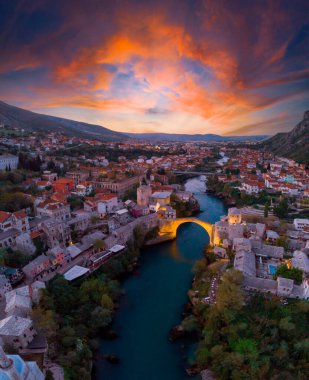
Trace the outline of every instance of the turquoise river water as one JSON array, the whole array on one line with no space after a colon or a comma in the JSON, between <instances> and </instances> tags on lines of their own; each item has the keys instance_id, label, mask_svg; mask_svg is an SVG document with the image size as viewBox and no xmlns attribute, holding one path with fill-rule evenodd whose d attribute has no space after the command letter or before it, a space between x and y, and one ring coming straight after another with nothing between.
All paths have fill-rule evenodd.
<instances>
[{"instance_id":1,"label":"turquoise river water","mask_svg":"<svg viewBox=\"0 0 309 380\"><path fill-rule=\"evenodd\" d=\"M137 274L128 278L124 283L125 294L122 298L113 325L113 330L120 336L114 341L102 341L99 355L99 359L96 363L96 380L184 380L189 379L184 369L184 363L183 356L187 353L182 344L169 342L168 335L171 328L180 322L184 304L187 302L187 293L193 277L192 266L197 259L201 258L203 248L209 241L209 236L203 228L193 223L185 223L178 228L176 240L143 249L141 257L141 264ZM217 221L226 213L226 209L222 201L206 194L205 189L205 183L201 176L187 181L186 189L194 193L201 206L201 212L197 215L199 219L213 223ZM120 364L110 364L102 358L106 354L113 354L119 357Z\"/></svg>"}]
</instances>

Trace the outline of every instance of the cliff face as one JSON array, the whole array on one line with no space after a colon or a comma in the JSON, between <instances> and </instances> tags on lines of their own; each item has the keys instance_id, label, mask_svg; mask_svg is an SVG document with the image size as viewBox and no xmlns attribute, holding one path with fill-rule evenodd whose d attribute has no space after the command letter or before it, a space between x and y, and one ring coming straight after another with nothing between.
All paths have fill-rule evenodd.
<instances>
[{"instance_id":1,"label":"cliff face","mask_svg":"<svg viewBox=\"0 0 309 380\"><path fill-rule=\"evenodd\" d=\"M309 110L304 113L303 120L294 127L290 132L286 133L280 133L267 140L261 144L261 148L267 150L271 151L276 154L282 156L287 157L306 164L309 165Z\"/></svg>"}]
</instances>

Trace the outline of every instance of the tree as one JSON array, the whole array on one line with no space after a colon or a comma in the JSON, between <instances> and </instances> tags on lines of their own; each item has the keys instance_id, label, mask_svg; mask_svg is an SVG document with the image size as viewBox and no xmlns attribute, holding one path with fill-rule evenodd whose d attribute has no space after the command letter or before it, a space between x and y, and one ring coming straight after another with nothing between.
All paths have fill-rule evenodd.
<instances>
[{"instance_id":1,"label":"tree","mask_svg":"<svg viewBox=\"0 0 309 380\"><path fill-rule=\"evenodd\" d=\"M101 251L105 249L106 245L104 241L100 239L96 239L93 244L94 249L97 251Z\"/></svg>"},{"instance_id":2,"label":"tree","mask_svg":"<svg viewBox=\"0 0 309 380\"><path fill-rule=\"evenodd\" d=\"M279 203L279 204L274 207L274 213L278 218L282 219L286 217L288 213L288 202L286 198L283 198Z\"/></svg>"},{"instance_id":3,"label":"tree","mask_svg":"<svg viewBox=\"0 0 309 380\"><path fill-rule=\"evenodd\" d=\"M3 254L3 258L5 265L10 267L17 268L21 268L30 262L33 258L32 256L26 255L25 255L21 252L17 250L13 250L9 248Z\"/></svg>"},{"instance_id":4,"label":"tree","mask_svg":"<svg viewBox=\"0 0 309 380\"><path fill-rule=\"evenodd\" d=\"M269 206L270 206L269 202L266 202L264 206L264 217L267 218L269 213Z\"/></svg>"},{"instance_id":5,"label":"tree","mask_svg":"<svg viewBox=\"0 0 309 380\"><path fill-rule=\"evenodd\" d=\"M52 372L49 370L47 370L46 373L45 380L53 380L54 378Z\"/></svg>"},{"instance_id":6,"label":"tree","mask_svg":"<svg viewBox=\"0 0 309 380\"><path fill-rule=\"evenodd\" d=\"M137 197L137 189L138 185L134 185L133 187L127 190L126 191L123 196L123 201L130 200L136 201Z\"/></svg>"},{"instance_id":7,"label":"tree","mask_svg":"<svg viewBox=\"0 0 309 380\"><path fill-rule=\"evenodd\" d=\"M5 266L5 257L7 253L6 249L2 248L0 248L0 266Z\"/></svg>"},{"instance_id":8,"label":"tree","mask_svg":"<svg viewBox=\"0 0 309 380\"><path fill-rule=\"evenodd\" d=\"M113 301L109 295L107 294L103 294L101 298L101 306L104 308L112 311L114 309L114 305Z\"/></svg>"},{"instance_id":9,"label":"tree","mask_svg":"<svg viewBox=\"0 0 309 380\"><path fill-rule=\"evenodd\" d=\"M83 204L83 198L78 196L71 196L67 198L68 203L70 204L70 208L72 211L75 210L82 208Z\"/></svg>"},{"instance_id":10,"label":"tree","mask_svg":"<svg viewBox=\"0 0 309 380\"><path fill-rule=\"evenodd\" d=\"M47 165L47 169L51 171L52 170L54 170L56 165L54 161L50 160L51 161L48 161Z\"/></svg>"},{"instance_id":11,"label":"tree","mask_svg":"<svg viewBox=\"0 0 309 380\"><path fill-rule=\"evenodd\" d=\"M302 278L303 274L302 270L301 270L297 268L287 268L289 267L285 264L284 264L277 267L276 272L274 276L275 279L279 278L277 277L282 277L294 280L295 282L299 284L302 282Z\"/></svg>"},{"instance_id":12,"label":"tree","mask_svg":"<svg viewBox=\"0 0 309 380\"><path fill-rule=\"evenodd\" d=\"M94 224L98 223L99 219L99 217L95 215L94 215L92 216L91 216L90 220L92 224Z\"/></svg>"},{"instance_id":13,"label":"tree","mask_svg":"<svg viewBox=\"0 0 309 380\"><path fill-rule=\"evenodd\" d=\"M279 246L282 247L286 250L288 249L288 239L287 235L283 235L278 238L276 243L278 247Z\"/></svg>"},{"instance_id":14,"label":"tree","mask_svg":"<svg viewBox=\"0 0 309 380\"><path fill-rule=\"evenodd\" d=\"M239 310L243 305L244 300L243 295L241 288L243 277L242 273L233 269L228 271L223 275L222 280L218 288L217 295L217 307L220 312Z\"/></svg>"},{"instance_id":15,"label":"tree","mask_svg":"<svg viewBox=\"0 0 309 380\"><path fill-rule=\"evenodd\" d=\"M207 261L203 258L204 259L197 260L194 265L192 271L194 272L192 273L198 274L207 270Z\"/></svg>"},{"instance_id":16,"label":"tree","mask_svg":"<svg viewBox=\"0 0 309 380\"><path fill-rule=\"evenodd\" d=\"M112 315L111 311L100 306L97 306L91 313L90 319L92 327L95 329L98 329L106 327L111 323L112 319Z\"/></svg>"},{"instance_id":17,"label":"tree","mask_svg":"<svg viewBox=\"0 0 309 380\"><path fill-rule=\"evenodd\" d=\"M53 311L54 310L44 310L42 307L38 306L34 307L32 313L32 317L36 325L39 329L43 330L48 340L54 340L57 334L58 324L57 326L55 315Z\"/></svg>"},{"instance_id":18,"label":"tree","mask_svg":"<svg viewBox=\"0 0 309 380\"><path fill-rule=\"evenodd\" d=\"M183 328L185 331L190 333L199 330L199 324L197 319L194 315L190 315L183 320L181 324Z\"/></svg>"}]
</instances>

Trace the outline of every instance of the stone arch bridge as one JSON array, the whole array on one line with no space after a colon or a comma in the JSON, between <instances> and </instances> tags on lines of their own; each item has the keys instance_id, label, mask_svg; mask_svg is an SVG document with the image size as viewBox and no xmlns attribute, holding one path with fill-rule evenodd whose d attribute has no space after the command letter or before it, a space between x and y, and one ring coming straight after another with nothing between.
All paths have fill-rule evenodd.
<instances>
[{"instance_id":1,"label":"stone arch bridge","mask_svg":"<svg viewBox=\"0 0 309 380\"><path fill-rule=\"evenodd\" d=\"M213 245L214 229L214 225L207 222L205 222L196 218L187 217L187 218L165 219L161 219L159 223L159 236L165 237L169 239L176 238L177 232L178 227L182 224L187 223L194 223L200 225L208 234L210 238L210 244Z\"/></svg>"}]
</instances>

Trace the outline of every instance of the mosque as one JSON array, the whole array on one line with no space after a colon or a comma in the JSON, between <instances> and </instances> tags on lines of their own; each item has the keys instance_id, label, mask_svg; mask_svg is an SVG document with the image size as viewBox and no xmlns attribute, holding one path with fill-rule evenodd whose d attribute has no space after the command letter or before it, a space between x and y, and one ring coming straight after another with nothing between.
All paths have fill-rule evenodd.
<instances>
[{"instance_id":1,"label":"mosque","mask_svg":"<svg viewBox=\"0 0 309 380\"><path fill-rule=\"evenodd\" d=\"M27 362L22 359L19 355L6 355L1 345L0 346L0 380L44 380L45 377L40 369L35 362L31 361Z\"/></svg>"}]
</instances>

